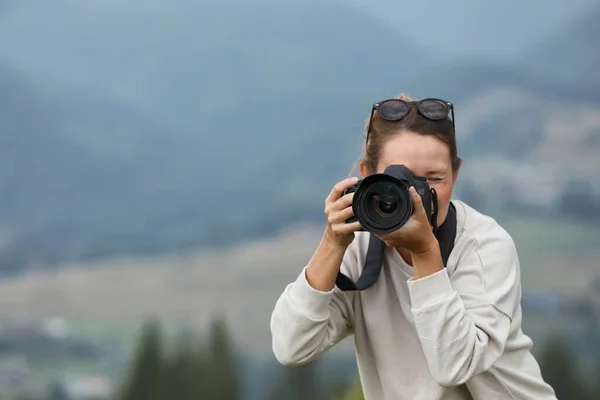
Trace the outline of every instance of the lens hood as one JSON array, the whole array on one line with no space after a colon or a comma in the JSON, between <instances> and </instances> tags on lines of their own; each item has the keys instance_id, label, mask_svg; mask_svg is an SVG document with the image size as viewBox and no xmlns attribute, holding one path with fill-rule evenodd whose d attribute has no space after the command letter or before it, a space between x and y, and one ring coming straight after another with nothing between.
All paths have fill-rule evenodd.
<instances>
[{"instance_id":1,"label":"lens hood","mask_svg":"<svg viewBox=\"0 0 600 400\"><path fill-rule=\"evenodd\" d=\"M413 210L413 205L409 190L409 187L405 181L386 173L380 173L367 176L359 184L354 195L352 205L355 217L360 223L364 230L376 234L384 234L392 232L403 226L408 220L412 214Z\"/></svg>"}]
</instances>

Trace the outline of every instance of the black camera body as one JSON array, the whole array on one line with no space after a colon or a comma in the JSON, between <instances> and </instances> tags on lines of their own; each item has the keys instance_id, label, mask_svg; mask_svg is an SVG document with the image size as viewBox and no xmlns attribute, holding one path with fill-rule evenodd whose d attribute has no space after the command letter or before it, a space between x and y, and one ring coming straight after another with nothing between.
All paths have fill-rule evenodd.
<instances>
[{"instance_id":1,"label":"black camera body","mask_svg":"<svg viewBox=\"0 0 600 400\"><path fill-rule=\"evenodd\" d=\"M355 193L352 204L354 216L347 220L346 223L359 221L362 226L361 230L376 234L383 234L390 233L402 227L413 214L414 206L409 190L410 186L414 186L421 197L423 205L431 226L436 227L437 211L437 199L436 192L428 185L426 177L414 175L405 165L390 165L381 173L370 175L360 181L355 185L345 190L343 194Z\"/></svg>"}]
</instances>

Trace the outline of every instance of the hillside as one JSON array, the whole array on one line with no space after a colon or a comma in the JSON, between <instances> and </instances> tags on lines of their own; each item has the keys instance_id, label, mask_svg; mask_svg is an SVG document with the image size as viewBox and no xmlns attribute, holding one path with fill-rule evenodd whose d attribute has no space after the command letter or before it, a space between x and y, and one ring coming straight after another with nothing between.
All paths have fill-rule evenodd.
<instances>
[{"instance_id":1,"label":"hillside","mask_svg":"<svg viewBox=\"0 0 600 400\"><path fill-rule=\"evenodd\" d=\"M163 2L134 0L119 2L63 0L52 7L26 3L0 26L0 55L45 84L54 79L54 90L74 88L98 93L129 102L167 120L172 124L179 122L194 130L202 123L219 121L233 107L257 107L244 110L244 116L250 116L280 96L298 96L297 102L291 106L312 107L307 98L332 95L332 91L354 94L366 91L372 95L383 88L390 76L415 71L423 64L424 57L398 34L382 26L377 20L344 5L331 1L259 0L250 2L231 0L218 2L213 0L196 1L186 0L167 5Z\"/></svg>"},{"instance_id":2,"label":"hillside","mask_svg":"<svg viewBox=\"0 0 600 400\"><path fill-rule=\"evenodd\" d=\"M125 108L104 102L88 102L81 100L60 101L39 94L35 87L13 71L2 69L0 73L0 149L3 166L0 180L2 207L0 212L3 228L2 241L5 247L3 265L7 267L25 261L22 257L33 259L40 257L50 262L77 254L79 246L87 247L86 239L99 233L107 234L135 232L146 218L130 212L132 204L126 204L122 196L137 192L137 202L159 200L148 197L161 189L160 171L163 166L156 148L170 149L167 131ZM112 148L93 141L100 134L106 140L114 141L118 144ZM101 252L102 244L100 240L96 245ZM83 226L87 233L82 236Z\"/></svg>"},{"instance_id":3,"label":"hillside","mask_svg":"<svg viewBox=\"0 0 600 400\"><path fill-rule=\"evenodd\" d=\"M529 47L539 41L544 41L556 31L556 27L573 23L593 5L598 4L598 0L582 0L575 2L567 2L563 0L545 0L541 9L539 0L506 0L502 2L490 2L474 0L456 0L451 2L440 0L423 0L416 2L400 2L393 0L351 0L350 4L354 4L384 21L390 26L433 53L445 52L455 54L468 58L475 56L502 62L513 61Z\"/></svg>"},{"instance_id":4,"label":"hillside","mask_svg":"<svg viewBox=\"0 0 600 400\"><path fill-rule=\"evenodd\" d=\"M596 1L594 6L589 9L583 16L544 40L526 50L521 57L522 61L532 69L564 81L585 83L592 86L600 87L600 51L598 51L598 37L600 37L600 3Z\"/></svg>"},{"instance_id":5,"label":"hillside","mask_svg":"<svg viewBox=\"0 0 600 400\"><path fill-rule=\"evenodd\" d=\"M125 15L116 14L117 4L96 2L91 9L64 0L55 7L39 10L23 6L17 19L2 26L6 55L14 43L5 40L18 34L22 41L11 61L34 76L28 83L3 71L2 82L10 82L14 89L0 92L6 110L13 110L0 123L6 140L20 133L19 145L7 152L4 162L13 165L11 178L29 182L6 194L17 198L5 206L7 238L8 261L25 257L52 260L54 251L67 258L123 251L157 251L235 239L230 227L238 224L239 237L276 229L264 216L274 208L278 210L271 218L279 227L291 218L289 209L302 215L307 196L295 197L310 181L307 176L327 167L326 154L334 147L353 148L347 132L357 132L356 122L362 123L363 116L349 120L346 116L369 107L359 99L370 98L391 74L398 72L397 55L388 51L393 48L403 55L413 51L396 38L385 39L389 32L353 10L333 4L277 3L264 2L224 4L184 2L166 9L158 1L141 9L130 3ZM32 209L36 209L35 227L28 229L20 225ZM337 168L337 174L344 174L357 152L353 150ZM27 69L27 57L40 57L33 65L44 59L44 70ZM46 35L39 37L24 30L32 23L39 23ZM258 209L258 215L236 205L241 197ZM38 126L27 126L41 119L31 112L38 108L47 120ZM252 190L261 179L271 188L274 192ZM15 92L30 96L26 102L16 102ZM66 156L66 148L77 148L81 153ZM348 105L338 105L342 92L347 96ZM208 195L207 189L215 193L227 191L227 197ZM381 61L380 74L370 73ZM369 56L372 51L381 54L376 60ZM31 154L31 148L44 149L38 154ZM133 97L122 95L126 87ZM55 17L49 25L47 12ZM45 50L56 54L46 58ZM331 184L330 176L321 187ZM43 142L33 136L45 135ZM153 19L161 24L146 24Z\"/></svg>"},{"instance_id":6,"label":"hillside","mask_svg":"<svg viewBox=\"0 0 600 400\"><path fill-rule=\"evenodd\" d=\"M562 157L564 176L576 170L582 179L594 179L600 145L596 140L599 106L598 92L582 87L549 81L518 67L471 60L436 59L376 20L337 2L260 1L194 2L188 0L166 7L160 2L63 1L41 7L28 2L11 5L0 28L0 87L1 199L0 264L6 269L51 265L61 261L128 253L152 253L218 245L273 234L295 222L322 220L322 200L334 182L346 176L360 153L362 128L373 101L404 91L418 97L437 95L455 101L465 180L481 192L489 189L491 172L500 180L512 180L515 172ZM564 178L551 175L541 184L561 188ZM535 176L521 182L518 193L531 192L523 189ZM498 203L510 196L498 189ZM558 194L547 197L552 204Z\"/></svg>"}]
</instances>

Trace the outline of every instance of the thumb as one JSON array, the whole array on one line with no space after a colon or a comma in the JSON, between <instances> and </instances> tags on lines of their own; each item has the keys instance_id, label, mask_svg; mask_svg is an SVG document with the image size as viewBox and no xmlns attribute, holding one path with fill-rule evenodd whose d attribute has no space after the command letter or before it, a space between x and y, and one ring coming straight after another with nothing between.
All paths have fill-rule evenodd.
<instances>
[{"instance_id":1,"label":"thumb","mask_svg":"<svg viewBox=\"0 0 600 400\"><path fill-rule=\"evenodd\" d=\"M415 215L421 217L421 216L425 216L425 210L423 205L421 196L418 193L414 187L415 186L411 186L409 190L411 196L412 202L413 200L414 213Z\"/></svg>"}]
</instances>

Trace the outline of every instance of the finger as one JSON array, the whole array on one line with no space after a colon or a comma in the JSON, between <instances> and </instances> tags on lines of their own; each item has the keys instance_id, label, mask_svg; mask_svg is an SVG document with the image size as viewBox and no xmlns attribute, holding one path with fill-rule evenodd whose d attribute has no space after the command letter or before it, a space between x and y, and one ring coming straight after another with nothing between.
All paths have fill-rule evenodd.
<instances>
[{"instance_id":1,"label":"finger","mask_svg":"<svg viewBox=\"0 0 600 400\"><path fill-rule=\"evenodd\" d=\"M326 203L325 214L327 215L334 214L351 206L354 193L348 193L340 198L336 201L332 203Z\"/></svg>"},{"instance_id":2,"label":"finger","mask_svg":"<svg viewBox=\"0 0 600 400\"><path fill-rule=\"evenodd\" d=\"M352 208L353 207L348 207L344 209L336 212L332 215L329 221L330 224L341 223L345 222L348 219L353 216L354 216L354 212Z\"/></svg>"},{"instance_id":3,"label":"finger","mask_svg":"<svg viewBox=\"0 0 600 400\"><path fill-rule=\"evenodd\" d=\"M409 190L413 202L414 208L414 214L417 216L421 216L425 215L425 211L421 197L413 186L411 186Z\"/></svg>"},{"instance_id":4,"label":"finger","mask_svg":"<svg viewBox=\"0 0 600 400\"><path fill-rule=\"evenodd\" d=\"M333 207L332 208L336 210L342 210L352 205L353 197L354 197L354 193L349 193L345 195L344 195L335 202Z\"/></svg>"},{"instance_id":5,"label":"finger","mask_svg":"<svg viewBox=\"0 0 600 400\"><path fill-rule=\"evenodd\" d=\"M343 191L349 188L354 185L358 182L358 178L354 177L351 177L337 183L333 188L326 200L326 202L332 203L338 200L342 195Z\"/></svg>"},{"instance_id":6,"label":"finger","mask_svg":"<svg viewBox=\"0 0 600 400\"><path fill-rule=\"evenodd\" d=\"M377 234L376 236L388 247L393 247L390 240L388 240L388 235L390 234Z\"/></svg>"},{"instance_id":7,"label":"finger","mask_svg":"<svg viewBox=\"0 0 600 400\"><path fill-rule=\"evenodd\" d=\"M362 228L359 222L357 222L359 221L348 224L344 223L336 224L332 226L332 230L336 233L341 235L345 235L358 231Z\"/></svg>"}]
</instances>

